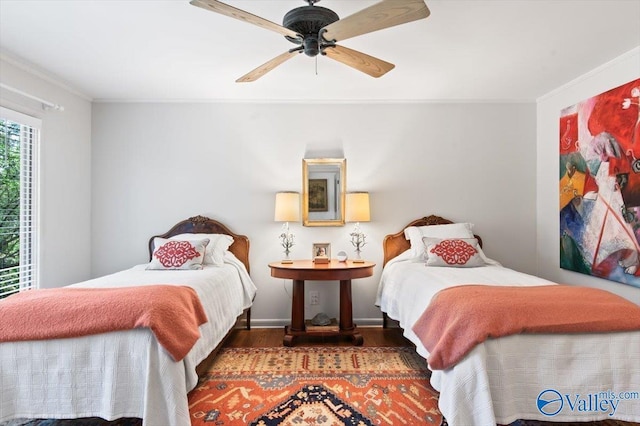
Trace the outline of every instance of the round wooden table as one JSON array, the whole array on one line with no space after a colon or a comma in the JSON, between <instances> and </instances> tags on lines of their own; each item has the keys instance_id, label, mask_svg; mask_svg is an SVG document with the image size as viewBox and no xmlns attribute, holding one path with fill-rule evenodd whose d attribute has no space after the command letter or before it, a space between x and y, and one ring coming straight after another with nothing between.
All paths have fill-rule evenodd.
<instances>
[{"instance_id":1,"label":"round wooden table","mask_svg":"<svg viewBox=\"0 0 640 426\"><path fill-rule=\"evenodd\" d=\"M284 346L292 346L295 337L301 335L338 335L351 337L355 345L363 345L363 338L353 321L351 283L351 279L363 278L372 276L375 263L366 261L358 263L351 261L341 262L334 260L324 264L316 264L311 260L296 260L291 263L272 262L269 266L273 277L293 280L293 287L291 324L285 327L285 335L283 341ZM320 281L340 281L340 317L338 330L316 330L312 331L306 330L304 315L304 286L305 280Z\"/></svg>"}]
</instances>

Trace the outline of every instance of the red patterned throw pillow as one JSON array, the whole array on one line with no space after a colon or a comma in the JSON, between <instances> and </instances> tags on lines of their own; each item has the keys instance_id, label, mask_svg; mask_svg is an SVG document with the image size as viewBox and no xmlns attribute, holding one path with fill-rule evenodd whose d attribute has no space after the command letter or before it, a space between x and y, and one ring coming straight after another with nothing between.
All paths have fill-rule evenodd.
<instances>
[{"instance_id":1,"label":"red patterned throw pillow","mask_svg":"<svg viewBox=\"0 0 640 426\"><path fill-rule=\"evenodd\" d=\"M426 266L468 267L476 267L486 265L482 257L481 257L477 239L474 238L466 239L461 238L457 239L439 239L424 237L423 241L425 248Z\"/></svg>"},{"instance_id":2,"label":"red patterned throw pillow","mask_svg":"<svg viewBox=\"0 0 640 426\"><path fill-rule=\"evenodd\" d=\"M185 270L201 269L205 255L205 251L210 239L185 241L177 240L169 240L161 238L154 238L154 250L152 260L149 264L146 269L150 270L159 269L180 269Z\"/></svg>"}]
</instances>

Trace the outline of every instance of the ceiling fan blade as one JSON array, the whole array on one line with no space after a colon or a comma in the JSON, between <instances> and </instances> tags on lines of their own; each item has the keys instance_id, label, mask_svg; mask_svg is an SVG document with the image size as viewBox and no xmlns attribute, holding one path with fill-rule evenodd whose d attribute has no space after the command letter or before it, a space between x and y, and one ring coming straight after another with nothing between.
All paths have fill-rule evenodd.
<instances>
[{"instance_id":1,"label":"ceiling fan blade","mask_svg":"<svg viewBox=\"0 0 640 426\"><path fill-rule=\"evenodd\" d=\"M287 28L273 22L247 12L236 8L216 0L191 0L190 4L201 8L237 19L278 33L289 37L302 39L302 36L295 32Z\"/></svg>"},{"instance_id":2,"label":"ceiling fan blade","mask_svg":"<svg viewBox=\"0 0 640 426\"><path fill-rule=\"evenodd\" d=\"M328 46L324 51L327 56L333 59L376 78L380 77L395 67L395 65L363 53L341 46Z\"/></svg>"},{"instance_id":3,"label":"ceiling fan blade","mask_svg":"<svg viewBox=\"0 0 640 426\"><path fill-rule=\"evenodd\" d=\"M292 50L284 53L274 58L236 80L237 83L251 82L255 81L276 67L280 65L293 57L301 52L301 50Z\"/></svg>"},{"instance_id":4,"label":"ceiling fan blade","mask_svg":"<svg viewBox=\"0 0 640 426\"><path fill-rule=\"evenodd\" d=\"M380 2L328 25L324 29L323 38L328 41L342 41L360 35L425 18L429 16L430 12L424 0L384 0Z\"/></svg>"}]
</instances>

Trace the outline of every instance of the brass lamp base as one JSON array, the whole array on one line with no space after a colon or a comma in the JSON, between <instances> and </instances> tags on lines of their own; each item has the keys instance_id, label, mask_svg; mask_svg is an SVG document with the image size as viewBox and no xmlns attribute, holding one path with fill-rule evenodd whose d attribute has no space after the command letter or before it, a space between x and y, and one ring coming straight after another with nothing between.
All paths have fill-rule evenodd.
<instances>
[{"instance_id":1,"label":"brass lamp base","mask_svg":"<svg viewBox=\"0 0 640 426\"><path fill-rule=\"evenodd\" d=\"M281 261L281 264L293 264L293 260L287 259L285 259Z\"/></svg>"},{"instance_id":2,"label":"brass lamp base","mask_svg":"<svg viewBox=\"0 0 640 426\"><path fill-rule=\"evenodd\" d=\"M363 263L366 261L362 259L355 259L351 262L356 263Z\"/></svg>"}]
</instances>

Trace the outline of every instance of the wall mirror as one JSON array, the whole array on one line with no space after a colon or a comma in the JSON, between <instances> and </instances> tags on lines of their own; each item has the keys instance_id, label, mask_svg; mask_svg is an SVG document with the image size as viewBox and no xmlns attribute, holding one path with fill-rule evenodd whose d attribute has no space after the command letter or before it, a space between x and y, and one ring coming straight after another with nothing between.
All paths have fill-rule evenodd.
<instances>
[{"instance_id":1,"label":"wall mirror","mask_svg":"<svg viewBox=\"0 0 640 426\"><path fill-rule=\"evenodd\" d=\"M343 226L345 222L344 217L344 205L346 189L346 159L303 159L303 226Z\"/></svg>"}]
</instances>

